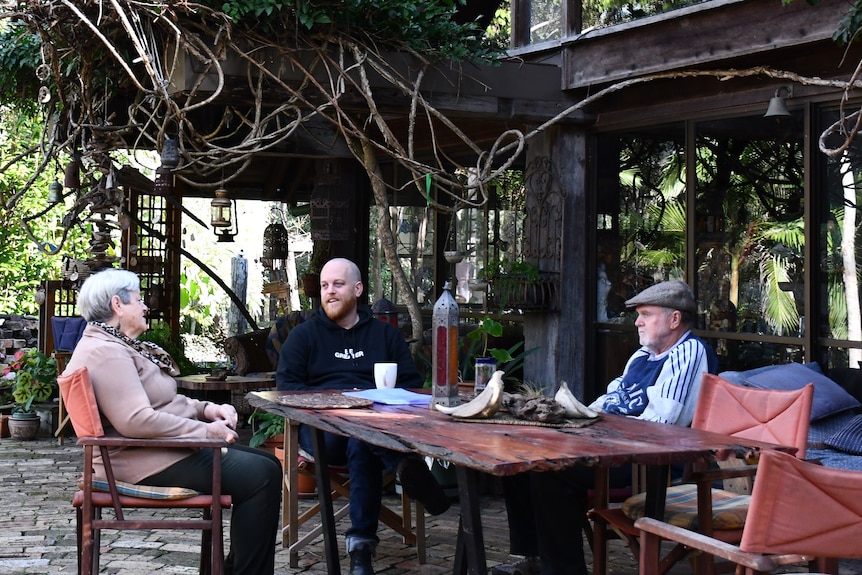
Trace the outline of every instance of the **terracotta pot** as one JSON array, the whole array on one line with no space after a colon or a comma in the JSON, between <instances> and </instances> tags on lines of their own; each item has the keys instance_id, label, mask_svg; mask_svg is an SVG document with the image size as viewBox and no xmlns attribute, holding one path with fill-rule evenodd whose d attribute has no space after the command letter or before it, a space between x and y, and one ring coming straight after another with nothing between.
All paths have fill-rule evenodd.
<instances>
[{"instance_id":1,"label":"terracotta pot","mask_svg":"<svg viewBox=\"0 0 862 575\"><path fill-rule=\"evenodd\" d=\"M13 414L9 419L8 424L11 438L22 440L32 440L37 437L41 424L41 418L35 414L29 414L32 416L24 417L19 414Z\"/></svg>"},{"instance_id":2,"label":"terracotta pot","mask_svg":"<svg viewBox=\"0 0 862 575\"><path fill-rule=\"evenodd\" d=\"M320 298L320 274L304 274L300 277L302 285L303 291L306 296L310 298Z\"/></svg>"},{"instance_id":3,"label":"terracotta pot","mask_svg":"<svg viewBox=\"0 0 862 575\"><path fill-rule=\"evenodd\" d=\"M297 478L298 494L301 497L312 497L316 495L316 483L313 477L300 473ZM281 463L283 470L284 468L284 449L280 447L275 447L274 453Z\"/></svg>"}]
</instances>

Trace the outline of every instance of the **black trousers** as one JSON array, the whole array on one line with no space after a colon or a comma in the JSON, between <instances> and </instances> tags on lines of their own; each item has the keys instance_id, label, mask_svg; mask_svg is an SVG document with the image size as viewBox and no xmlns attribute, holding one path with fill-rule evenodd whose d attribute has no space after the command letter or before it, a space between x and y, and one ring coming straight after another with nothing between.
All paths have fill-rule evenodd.
<instances>
[{"instance_id":1,"label":"black trousers","mask_svg":"<svg viewBox=\"0 0 862 575\"><path fill-rule=\"evenodd\" d=\"M541 575L588 575L583 544L583 523L588 490L594 486L594 468L585 466L576 466L557 472L532 472L503 478L503 490L506 503L510 534L510 551L513 555L540 556L542 566ZM625 487L631 484L631 465L609 469L609 487Z\"/></svg>"},{"instance_id":2,"label":"black trousers","mask_svg":"<svg viewBox=\"0 0 862 575\"><path fill-rule=\"evenodd\" d=\"M279 528L282 478L281 464L276 457L267 452L241 445L231 445L222 456L222 492L232 496L233 504L230 529L230 549L225 562L225 575L272 575L274 571L274 560L276 539ZM145 485L186 487L205 493L210 492L212 481L212 449L202 449L161 472L155 474L140 482Z\"/></svg>"}]
</instances>

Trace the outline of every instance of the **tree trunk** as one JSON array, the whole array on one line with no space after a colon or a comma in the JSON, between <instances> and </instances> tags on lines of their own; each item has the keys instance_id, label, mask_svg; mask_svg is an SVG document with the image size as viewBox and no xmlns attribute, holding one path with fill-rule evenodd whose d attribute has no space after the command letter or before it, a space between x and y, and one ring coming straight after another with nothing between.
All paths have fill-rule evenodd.
<instances>
[{"instance_id":1,"label":"tree trunk","mask_svg":"<svg viewBox=\"0 0 862 575\"><path fill-rule=\"evenodd\" d=\"M855 341L862 339L862 313L860 313L859 296L859 289L857 275L857 266L855 254L856 217L857 213L856 202L856 185L845 185L844 214L841 246L843 262L843 279L845 287L848 327L848 340ZM849 366L855 368L861 364L862 358L862 350L851 348L849 352ZM848 175L856 173L851 170Z\"/></svg>"},{"instance_id":2,"label":"tree trunk","mask_svg":"<svg viewBox=\"0 0 862 575\"><path fill-rule=\"evenodd\" d=\"M378 215L377 236L381 244L386 261L391 271L401 299L406 302L411 322L414 351L421 345L423 337L421 312L416 293L409 284L407 277L398 259L396 239L392 229L391 218L386 189L375 150L371 145L363 141L361 161L370 179Z\"/></svg>"}]
</instances>

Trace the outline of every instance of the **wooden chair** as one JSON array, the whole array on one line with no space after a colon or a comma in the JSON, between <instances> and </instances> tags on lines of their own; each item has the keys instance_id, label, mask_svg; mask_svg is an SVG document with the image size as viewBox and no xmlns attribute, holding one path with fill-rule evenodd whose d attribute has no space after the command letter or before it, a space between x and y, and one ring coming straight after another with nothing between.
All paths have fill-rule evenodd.
<instances>
[{"instance_id":1,"label":"wooden chair","mask_svg":"<svg viewBox=\"0 0 862 575\"><path fill-rule=\"evenodd\" d=\"M282 532L283 546L288 550L290 567L294 568L298 567L299 551L322 534L322 525L318 523L305 532L300 533L300 528L319 515L320 507L316 502L308 509L300 514L298 479L301 474L315 478L315 468L312 459L300 456L298 444L299 424L286 420L284 445L285 463L282 505ZM394 530L403 538L404 543L416 546L418 563L424 564L426 559L424 510L420 502L413 502L403 493L401 499L401 514L383 505L380 512L380 521ZM346 503L334 509L334 517L336 521L347 515L349 508L349 482L344 469L330 467L328 471L333 500L343 498ZM415 527L411 511L415 506ZM394 481L394 477L389 477L388 484Z\"/></svg>"},{"instance_id":2,"label":"wooden chair","mask_svg":"<svg viewBox=\"0 0 862 575\"><path fill-rule=\"evenodd\" d=\"M799 390L781 391L738 386L711 374L704 374L692 427L797 448L797 457L804 457L807 440L814 386L810 384ZM695 467L688 483L668 487L665 509L665 520L731 543L739 543L750 500L750 482L757 465L740 465L740 460L730 460L725 468L710 470L701 465ZM608 528L624 539L636 558L640 552L640 533L633 523L643 514L645 494L638 494L626 500L621 507L592 510L590 516L594 522L594 556L601 566L606 566ZM684 546L674 546L662 560L656 575L663 574L688 554ZM699 558L698 571L712 572L715 567L710 557ZM726 481L724 489L716 489L711 486L718 480Z\"/></svg>"},{"instance_id":3,"label":"wooden chair","mask_svg":"<svg viewBox=\"0 0 862 575\"><path fill-rule=\"evenodd\" d=\"M58 424L54 435L58 438L59 445L63 445L65 437L66 428L71 422L70 417L66 411L62 393L58 398ZM70 351L61 351L55 350L51 353L56 362L58 375L63 373L66 365L72 354Z\"/></svg>"},{"instance_id":4,"label":"wooden chair","mask_svg":"<svg viewBox=\"0 0 862 575\"><path fill-rule=\"evenodd\" d=\"M179 439L133 439L122 437L106 437L86 367L58 377L60 389L80 446L84 448L83 476L80 489L73 497L73 505L76 509L79 574L90 575L99 572L100 534L101 529L128 530L168 529L173 530L200 530L202 534L202 549L200 563L200 574L222 575L224 568L222 525L222 510L231 507L231 498L221 494L221 449L228 444L220 440ZM189 489L156 487L127 484L115 479L111 465L110 449L142 447L196 449L209 448L213 450L212 495L206 495ZM148 509L194 509L202 512L202 519L181 518L126 517L125 510L137 508ZM94 478L93 460L98 452L107 473L104 481ZM104 519L101 512L105 508L113 509L113 519Z\"/></svg>"},{"instance_id":5,"label":"wooden chair","mask_svg":"<svg viewBox=\"0 0 862 575\"><path fill-rule=\"evenodd\" d=\"M727 560L739 566L737 573L768 573L786 565L808 562L810 570L838 574L837 558L862 558L862 548L858 541L862 528L862 472L835 469L804 461L778 451L767 451L761 456L748 515L740 542L736 545L651 518L639 518L634 525L641 531L640 573L649 574L659 573L661 540L674 541L692 550Z\"/></svg>"}]
</instances>

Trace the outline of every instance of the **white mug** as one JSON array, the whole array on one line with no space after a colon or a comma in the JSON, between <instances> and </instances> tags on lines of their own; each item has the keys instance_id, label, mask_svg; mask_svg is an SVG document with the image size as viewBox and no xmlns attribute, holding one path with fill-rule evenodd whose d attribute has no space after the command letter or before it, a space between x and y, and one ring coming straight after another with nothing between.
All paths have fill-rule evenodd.
<instances>
[{"instance_id":1,"label":"white mug","mask_svg":"<svg viewBox=\"0 0 862 575\"><path fill-rule=\"evenodd\" d=\"M374 376L376 387L381 389L386 388L394 388L397 380L397 373L398 363L374 363Z\"/></svg>"}]
</instances>

